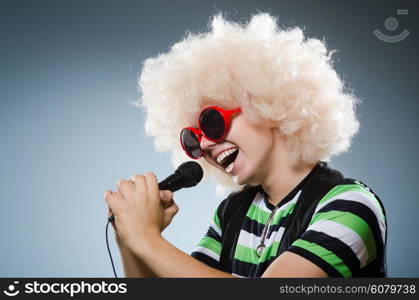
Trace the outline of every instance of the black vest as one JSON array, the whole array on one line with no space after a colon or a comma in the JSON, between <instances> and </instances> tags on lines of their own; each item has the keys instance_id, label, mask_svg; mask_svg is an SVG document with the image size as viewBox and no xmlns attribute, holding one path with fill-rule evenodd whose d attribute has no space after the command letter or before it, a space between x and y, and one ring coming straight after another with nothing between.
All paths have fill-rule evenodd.
<instances>
[{"instance_id":1,"label":"black vest","mask_svg":"<svg viewBox=\"0 0 419 300\"><path fill-rule=\"evenodd\" d=\"M277 256L281 255L285 251L290 247L292 243L298 239L307 228L312 216L319 201L333 188L338 185L355 183L353 179L346 178L339 172L328 167L325 162L320 162L304 179L300 184L302 188L302 192L292 213L292 215L284 225L285 229L278 251ZM222 235L222 249L220 257L220 264L226 272L232 273L232 263L234 259L235 250L244 218L253 200L258 192L264 192L261 186L245 186L241 191L230 194L221 212L222 217L221 221ZM387 239L387 227L386 232L385 244L377 248L377 258L359 271L359 273L354 273L352 277L387 277L385 247ZM369 191L374 194L383 210L384 216L386 215L382 201L370 188Z\"/></svg>"}]
</instances>

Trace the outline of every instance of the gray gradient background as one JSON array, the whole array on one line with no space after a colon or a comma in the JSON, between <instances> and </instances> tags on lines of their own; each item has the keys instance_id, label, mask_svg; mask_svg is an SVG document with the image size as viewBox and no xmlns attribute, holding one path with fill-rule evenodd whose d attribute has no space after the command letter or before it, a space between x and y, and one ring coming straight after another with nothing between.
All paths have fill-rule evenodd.
<instances>
[{"instance_id":1,"label":"gray gradient background","mask_svg":"<svg viewBox=\"0 0 419 300\"><path fill-rule=\"evenodd\" d=\"M206 29L210 17L221 10L232 20L245 21L256 11L269 12L278 16L281 26L304 26L306 34L311 37L325 38L330 48L337 49L335 68L363 102L358 108L361 130L349 152L332 160L331 165L349 176L364 181L383 199L388 215L388 264L390 277L419 277L417 250L419 246L417 217L419 206L416 190L418 183L418 119L419 34L417 1L395 2L335 1L74 1L1 1L0 6L0 130L1 134L0 163L1 219L0 277L113 277L105 242L106 206L102 196L105 190L114 189L117 179L153 170L161 180L173 170L168 154L155 153L152 139L144 137L144 113L128 103L139 98L136 83L142 60L168 50L171 44L182 38L187 30L198 32ZM189 253L205 232L210 218L219 202L212 183L202 183L197 188L176 192L175 197L180 207L180 212L164 235L172 244ZM390 34L384 27L384 19L395 15L398 8L410 9L408 16L398 16L400 24L396 34L405 28L412 31L406 40L395 44L384 43L373 36L372 31L378 29ZM112 234L111 245L118 272L122 275L122 268Z\"/></svg>"}]
</instances>

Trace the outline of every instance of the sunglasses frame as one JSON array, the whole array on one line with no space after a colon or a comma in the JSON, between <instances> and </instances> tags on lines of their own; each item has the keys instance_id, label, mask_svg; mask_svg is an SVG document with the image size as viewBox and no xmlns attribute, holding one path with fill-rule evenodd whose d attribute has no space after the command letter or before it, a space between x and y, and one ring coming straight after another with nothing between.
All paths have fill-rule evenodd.
<instances>
[{"instance_id":1,"label":"sunglasses frame","mask_svg":"<svg viewBox=\"0 0 419 300\"><path fill-rule=\"evenodd\" d=\"M203 151L200 146L199 148L200 150L200 156L196 158L189 154L184 145L182 141L182 132L185 130L189 130L193 132L196 137L198 141L199 146L200 145L202 138L203 135L201 130L193 127L186 127L181 130L180 139L180 143L184 152L191 158L194 159L198 159L202 157L203 155Z\"/></svg>"},{"instance_id":2,"label":"sunglasses frame","mask_svg":"<svg viewBox=\"0 0 419 300\"><path fill-rule=\"evenodd\" d=\"M241 106L230 110L226 109L216 106L210 106L201 110L198 119L198 123L199 128L191 127L186 127L181 130L181 134L185 130L190 130L194 134L198 141L199 146L203 136L209 140L218 143L224 140L228 133L230 129L231 123L234 116L235 115L242 112ZM201 123L201 116L203 112L208 109L213 109L219 112L223 118L225 126L223 134L220 138L214 139L206 136L202 130ZM186 149L182 141L182 136L180 133L180 143L184 151L190 158L195 159L200 159L203 155L203 151L200 147L201 152L200 156L197 158L190 155Z\"/></svg>"}]
</instances>

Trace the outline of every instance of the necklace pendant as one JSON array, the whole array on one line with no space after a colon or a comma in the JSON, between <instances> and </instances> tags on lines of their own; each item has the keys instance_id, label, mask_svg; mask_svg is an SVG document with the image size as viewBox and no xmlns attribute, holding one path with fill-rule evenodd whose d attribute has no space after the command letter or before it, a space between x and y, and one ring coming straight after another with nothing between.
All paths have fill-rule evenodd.
<instances>
[{"instance_id":1,"label":"necklace pendant","mask_svg":"<svg viewBox=\"0 0 419 300\"><path fill-rule=\"evenodd\" d=\"M256 249L256 253L258 257L262 257L261 256L265 248L265 245L264 244L260 244Z\"/></svg>"}]
</instances>

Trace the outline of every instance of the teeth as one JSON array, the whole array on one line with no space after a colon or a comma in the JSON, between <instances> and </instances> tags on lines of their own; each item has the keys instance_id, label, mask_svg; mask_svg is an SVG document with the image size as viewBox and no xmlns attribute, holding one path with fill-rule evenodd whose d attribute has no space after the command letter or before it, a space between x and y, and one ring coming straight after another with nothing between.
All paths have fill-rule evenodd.
<instances>
[{"instance_id":1,"label":"teeth","mask_svg":"<svg viewBox=\"0 0 419 300\"><path fill-rule=\"evenodd\" d=\"M218 155L217 159L216 159L219 164L221 164L221 163L224 158L238 150L238 148L232 148L234 149L230 149L225 151Z\"/></svg>"}]
</instances>

